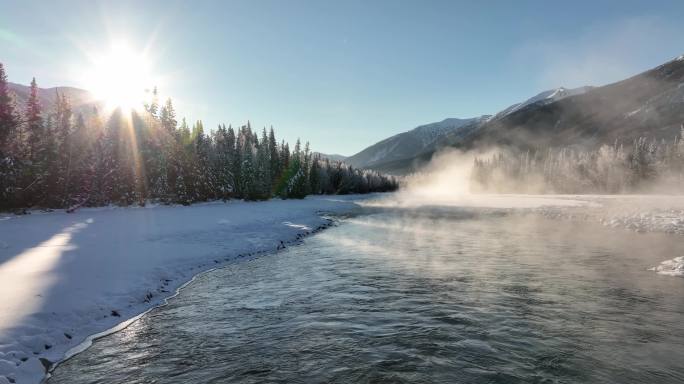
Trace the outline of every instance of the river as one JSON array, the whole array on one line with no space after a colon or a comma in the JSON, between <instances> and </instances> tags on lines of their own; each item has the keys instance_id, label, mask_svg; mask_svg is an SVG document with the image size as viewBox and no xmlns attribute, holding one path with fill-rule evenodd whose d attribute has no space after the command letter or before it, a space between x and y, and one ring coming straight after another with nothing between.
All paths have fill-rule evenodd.
<instances>
[{"instance_id":1,"label":"river","mask_svg":"<svg viewBox=\"0 0 684 384\"><path fill-rule=\"evenodd\" d=\"M305 239L303 243L271 255L232 264L199 277L166 305L152 311L127 328L96 341L91 348L58 366L49 384L108 383L397 383L401 382L498 383L684 383L684 279L659 275L646 269L684 253L682 237L663 234L639 234L586 223L548 219L509 211L426 207L411 209L371 209L351 217L341 218L337 226Z\"/></svg>"}]
</instances>

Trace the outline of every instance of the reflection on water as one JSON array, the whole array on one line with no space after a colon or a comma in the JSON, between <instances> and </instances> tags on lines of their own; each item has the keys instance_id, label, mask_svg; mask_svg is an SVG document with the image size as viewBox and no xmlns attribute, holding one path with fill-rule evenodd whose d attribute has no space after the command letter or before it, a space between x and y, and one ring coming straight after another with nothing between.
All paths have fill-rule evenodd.
<instances>
[{"instance_id":1,"label":"reflection on water","mask_svg":"<svg viewBox=\"0 0 684 384\"><path fill-rule=\"evenodd\" d=\"M606 383L684 382L684 279L660 276L646 268L684 252L684 244L679 237L663 235L641 235L589 225L539 219L489 211L422 209L381 211L344 220L343 224L306 240L305 244L274 255L233 265L200 277L167 306L154 311L127 329L97 341L92 348L60 366L49 383L137 383L388 382L527 383L543 382Z\"/></svg>"}]
</instances>

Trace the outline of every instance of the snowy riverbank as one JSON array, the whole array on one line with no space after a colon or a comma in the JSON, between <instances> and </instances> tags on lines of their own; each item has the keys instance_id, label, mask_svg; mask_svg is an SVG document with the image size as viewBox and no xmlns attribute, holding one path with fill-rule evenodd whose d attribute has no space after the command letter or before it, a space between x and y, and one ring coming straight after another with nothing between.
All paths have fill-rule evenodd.
<instances>
[{"instance_id":1,"label":"snowy riverbank","mask_svg":"<svg viewBox=\"0 0 684 384\"><path fill-rule=\"evenodd\" d=\"M603 196L472 195L452 200L412 199L397 193L378 199L367 199L373 195L355 196L311 197L304 200L276 200L255 203L234 201L199 204L191 206L162 206L143 208L102 208L84 209L72 214L62 212L38 213L22 216L0 215L0 382L35 383L40 381L48 365L61 359L88 336L104 331L161 303L195 275L234 260L277 250L283 241L286 245L328 224L321 214L350 212L359 206L408 208L423 204L458 207L519 210L538 213L553 219L589 220L599 222L607 226L637 231L663 231L674 235L684 233L684 197L662 196ZM684 262L678 254L652 269L664 275L684 276Z\"/></svg>"},{"instance_id":2,"label":"snowy riverbank","mask_svg":"<svg viewBox=\"0 0 684 384\"><path fill-rule=\"evenodd\" d=\"M338 213L354 210L356 202L369 196L332 196L283 201L208 203L189 206L160 206L149 208L91 208L68 214L59 211L18 216L0 214L0 383L36 383L41 380L49 363L59 361L68 350L78 345L89 335L103 331L160 303L194 275L236 259L276 250L282 243L294 242L329 222L320 215L327 212Z\"/></svg>"}]
</instances>

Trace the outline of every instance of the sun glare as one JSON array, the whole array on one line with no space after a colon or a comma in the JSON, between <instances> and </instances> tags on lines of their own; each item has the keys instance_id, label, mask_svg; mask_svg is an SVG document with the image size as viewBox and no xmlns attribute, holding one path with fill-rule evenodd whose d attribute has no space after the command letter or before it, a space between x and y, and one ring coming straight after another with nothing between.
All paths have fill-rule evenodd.
<instances>
[{"instance_id":1,"label":"sun glare","mask_svg":"<svg viewBox=\"0 0 684 384\"><path fill-rule=\"evenodd\" d=\"M120 108L125 109L136 109L141 107L146 99L150 88L154 86L149 62L144 54L135 52L122 42L112 46L108 53L92 58L93 67L85 76L86 87L92 92L96 99L104 102L106 107L110 109Z\"/></svg>"}]
</instances>

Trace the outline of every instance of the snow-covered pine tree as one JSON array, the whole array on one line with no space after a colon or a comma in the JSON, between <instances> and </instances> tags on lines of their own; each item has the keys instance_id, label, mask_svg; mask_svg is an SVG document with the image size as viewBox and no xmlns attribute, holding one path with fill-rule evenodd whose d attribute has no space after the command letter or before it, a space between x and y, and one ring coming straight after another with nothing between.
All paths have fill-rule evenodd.
<instances>
[{"instance_id":1,"label":"snow-covered pine tree","mask_svg":"<svg viewBox=\"0 0 684 384\"><path fill-rule=\"evenodd\" d=\"M209 139L204 132L202 121L197 121L193 129L195 164L195 186L196 199L203 201L214 198L215 194L215 179L212 170L210 159L210 152L211 148Z\"/></svg>"},{"instance_id":2,"label":"snow-covered pine tree","mask_svg":"<svg viewBox=\"0 0 684 384\"><path fill-rule=\"evenodd\" d=\"M156 118L158 117L159 109L159 104L158 91L157 86L153 87L150 103L146 103L145 106L145 110L154 117Z\"/></svg>"},{"instance_id":3,"label":"snow-covered pine tree","mask_svg":"<svg viewBox=\"0 0 684 384\"><path fill-rule=\"evenodd\" d=\"M233 191L232 184L232 174L231 170L232 150L234 149L229 147L228 133L225 125L219 125L217 130L214 133L213 147L212 166L216 181L216 189L217 197L224 200L228 199Z\"/></svg>"},{"instance_id":4,"label":"snow-covered pine tree","mask_svg":"<svg viewBox=\"0 0 684 384\"><path fill-rule=\"evenodd\" d=\"M322 194L321 181L321 171L320 162L321 164L320 156L317 154L312 157L311 165L309 168L309 177L308 175L309 189L310 193L315 194Z\"/></svg>"},{"instance_id":5,"label":"snow-covered pine tree","mask_svg":"<svg viewBox=\"0 0 684 384\"><path fill-rule=\"evenodd\" d=\"M262 136L260 141L257 146L256 163L258 199L267 199L271 197L272 185L271 178L272 176L270 168L271 165L270 152L268 147L269 143L265 127L262 132Z\"/></svg>"},{"instance_id":6,"label":"snow-covered pine tree","mask_svg":"<svg viewBox=\"0 0 684 384\"><path fill-rule=\"evenodd\" d=\"M166 131L168 135L173 135L177 127L178 122L177 122L175 110L171 99L169 97L160 111L159 115L159 119L162 129Z\"/></svg>"},{"instance_id":7,"label":"snow-covered pine tree","mask_svg":"<svg viewBox=\"0 0 684 384\"><path fill-rule=\"evenodd\" d=\"M21 172L19 160L15 155L13 148L11 148L11 142L14 134L19 127L19 120L16 113L13 99L10 94L4 67L0 62L0 208L8 208L16 205L15 194L18 187Z\"/></svg>"},{"instance_id":8,"label":"snow-covered pine tree","mask_svg":"<svg viewBox=\"0 0 684 384\"><path fill-rule=\"evenodd\" d=\"M19 127L19 118L16 112L13 98L10 92L4 67L2 63L0 63L0 152L6 155L10 153L9 144L13 135Z\"/></svg>"},{"instance_id":9,"label":"snow-covered pine tree","mask_svg":"<svg viewBox=\"0 0 684 384\"><path fill-rule=\"evenodd\" d=\"M242 198L242 176L241 172L242 164L242 147L241 140L239 137L239 130L236 135L235 129L230 124L227 129L226 140L226 147L231 151L228 157L230 158L230 169L232 178L231 183L233 190L231 195L238 198Z\"/></svg>"},{"instance_id":10,"label":"snow-covered pine tree","mask_svg":"<svg viewBox=\"0 0 684 384\"><path fill-rule=\"evenodd\" d=\"M55 174L54 184L49 185L48 195L47 196L52 206L65 207L70 203L69 198L71 192L72 170L72 139L71 135L73 127L71 106L67 97L63 94L57 93L56 98L56 102L53 120L57 152L56 161ZM48 171L52 174L54 172Z\"/></svg>"},{"instance_id":11,"label":"snow-covered pine tree","mask_svg":"<svg viewBox=\"0 0 684 384\"><path fill-rule=\"evenodd\" d=\"M252 142L253 138L251 130L242 130L241 138L241 152L242 160L240 170L241 179L240 190L242 195L241 197L248 200L257 200L259 197L259 192L256 168L254 162L254 150Z\"/></svg>"},{"instance_id":12,"label":"snow-covered pine tree","mask_svg":"<svg viewBox=\"0 0 684 384\"><path fill-rule=\"evenodd\" d=\"M272 189L277 184L280 177L282 173L281 159L278 146L275 135L273 127L271 126L269 131L268 142L268 147L270 163L271 183Z\"/></svg>"},{"instance_id":13,"label":"snow-covered pine tree","mask_svg":"<svg viewBox=\"0 0 684 384\"><path fill-rule=\"evenodd\" d=\"M31 80L29 96L26 107L25 119L27 136L28 150L28 158L33 162L40 162L41 144L43 139L44 131L43 120L41 114L41 108L38 96L38 89L35 77Z\"/></svg>"},{"instance_id":14,"label":"snow-covered pine tree","mask_svg":"<svg viewBox=\"0 0 684 384\"><path fill-rule=\"evenodd\" d=\"M45 136L40 104L38 98L38 90L35 78L33 78L30 88L29 96L26 107L22 130L24 138L20 140L16 158L17 171L21 174L17 181L16 198L17 200L15 204L25 207L30 207L38 203L43 196L45 169L44 158L45 152L42 147Z\"/></svg>"}]
</instances>

